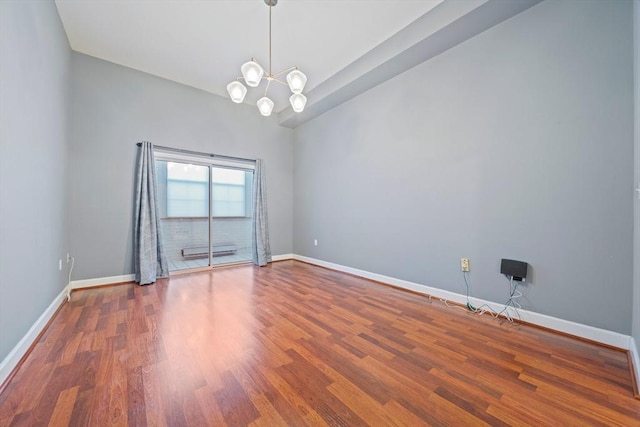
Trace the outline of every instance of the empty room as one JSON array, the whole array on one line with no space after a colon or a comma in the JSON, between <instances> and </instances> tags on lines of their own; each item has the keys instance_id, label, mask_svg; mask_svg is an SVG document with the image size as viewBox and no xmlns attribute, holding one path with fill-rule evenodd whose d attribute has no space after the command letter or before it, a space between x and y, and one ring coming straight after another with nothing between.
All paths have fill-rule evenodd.
<instances>
[{"instance_id":1,"label":"empty room","mask_svg":"<svg viewBox=\"0 0 640 427\"><path fill-rule=\"evenodd\" d=\"M640 0L0 0L0 426L473 426L640 425Z\"/></svg>"}]
</instances>

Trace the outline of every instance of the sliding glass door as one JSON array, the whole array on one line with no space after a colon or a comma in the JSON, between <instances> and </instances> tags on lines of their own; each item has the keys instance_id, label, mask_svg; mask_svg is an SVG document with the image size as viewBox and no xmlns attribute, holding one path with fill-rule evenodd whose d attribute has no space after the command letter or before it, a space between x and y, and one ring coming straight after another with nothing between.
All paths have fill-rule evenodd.
<instances>
[{"instance_id":1,"label":"sliding glass door","mask_svg":"<svg viewBox=\"0 0 640 427\"><path fill-rule=\"evenodd\" d=\"M171 271L199 268L217 265L251 261L252 235L251 231L252 215L252 192L253 170L245 165L234 165L227 162L220 164L196 158L192 159L183 156L156 154L156 162L159 208L161 219L163 241L169 261L169 267Z\"/></svg>"},{"instance_id":2,"label":"sliding glass door","mask_svg":"<svg viewBox=\"0 0 640 427\"><path fill-rule=\"evenodd\" d=\"M212 255L212 264L216 265L234 262L242 262L251 261L252 235L252 193L253 171L230 168L212 167L211 171L212 193L212 224L211 229Z\"/></svg>"}]
</instances>

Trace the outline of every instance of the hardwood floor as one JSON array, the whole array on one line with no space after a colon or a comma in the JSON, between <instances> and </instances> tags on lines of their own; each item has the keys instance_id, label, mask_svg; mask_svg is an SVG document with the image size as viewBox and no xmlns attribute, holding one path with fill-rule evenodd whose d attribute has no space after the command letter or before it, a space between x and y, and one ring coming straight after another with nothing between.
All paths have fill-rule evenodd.
<instances>
[{"instance_id":1,"label":"hardwood floor","mask_svg":"<svg viewBox=\"0 0 640 427\"><path fill-rule=\"evenodd\" d=\"M131 284L77 291L64 306L0 397L0 425L102 426L106 425L157 426L280 426L329 425L333 426L506 425L640 425L640 400L634 400L626 353L524 325L515 325L445 306L440 302L344 274L294 261L282 261L263 268L243 266L175 277L144 287Z\"/></svg>"}]
</instances>

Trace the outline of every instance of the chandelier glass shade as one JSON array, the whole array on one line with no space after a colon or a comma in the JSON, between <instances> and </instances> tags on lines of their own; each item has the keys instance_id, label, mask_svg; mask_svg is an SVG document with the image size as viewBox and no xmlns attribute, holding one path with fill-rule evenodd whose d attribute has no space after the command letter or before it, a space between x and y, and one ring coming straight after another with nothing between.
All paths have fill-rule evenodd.
<instances>
[{"instance_id":1,"label":"chandelier glass shade","mask_svg":"<svg viewBox=\"0 0 640 427\"><path fill-rule=\"evenodd\" d=\"M295 94L300 94L304 88L307 80L306 76L299 70L295 69L288 74L286 78L288 84L291 90Z\"/></svg>"},{"instance_id":2,"label":"chandelier glass shade","mask_svg":"<svg viewBox=\"0 0 640 427\"><path fill-rule=\"evenodd\" d=\"M256 87L259 85L264 74L263 68L256 62L253 60L242 65L241 69L242 75L247 85L251 87Z\"/></svg>"},{"instance_id":3,"label":"chandelier glass shade","mask_svg":"<svg viewBox=\"0 0 640 427\"><path fill-rule=\"evenodd\" d=\"M257 105L260 112L263 116L269 116L274 108L274 104L272 100L265 96L264 96L257 101Z\"/></svg>"},{"instance_id":4,"label":"chandelier glass shade","mask_svg":"<svg viewBox=\"0 0 640 427\"><path fill-rule=\"evenodd\" d=\"M247 88L238 81L235 81L227 85L227 90L232 101L236 103L242 103L245 97L247 92Z\"/></svg>"},{"instance_id":5,"label":"chandelier glass shade","mask_svg":"<svg viewBox=\"0 0 640 427\"><path fill-rule=\"evenodd\" d=\"M269 68L268 72L253 58L241 66L241 76L227 85L227 91L232 101L236 103L242 103L247 93L247 88L245 84L250 87L258 87L264 79L267 81L264 96L257 101L257 106L260 112L264 116L269 116L272 112L274 108L274 103L271 99L267 97L269 88L272 82L276 82L289 87L292 93L289 99L292 109L296 112L302 112L308 99L302 93L307 81L307 76L294 66L285 69L276 73L272 73L271 64L271 8L277 4L277 0L264 0L269 7ZM278 78L287 72L286 83Z\"/></svg>"},{"instance_id":6,"label":"chandelier glass shade","mask_svg":"<svg viewBox=\"0 0 640 427\"><path fill-rule=\"evenodd\" d=\"M300 93L294 93L289 99L291 105L293 110L296 112L301 112L303 111L307 101L307 97Z\"/></svg>"}]
</instances>

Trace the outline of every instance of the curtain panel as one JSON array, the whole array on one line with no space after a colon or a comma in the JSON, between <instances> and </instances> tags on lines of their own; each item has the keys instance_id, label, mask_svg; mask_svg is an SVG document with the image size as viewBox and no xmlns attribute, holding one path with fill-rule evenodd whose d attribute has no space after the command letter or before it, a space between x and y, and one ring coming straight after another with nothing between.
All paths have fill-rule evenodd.
<instances>
[{"instance_id":1,"label":"curtain panel","mask_svg":"<svg viewBox=\"0 0 640 427\"><path fill-rule=\"evenodd\" d=\"M263 160L256 159L253 182L253 189L254 193L253 202L253 218L252 229L253 241L252 248L253 252L252 261L255 265L264 266L272 261L271 249L269 239L268 224L267 205L266 182Z\"/></svg>"},{"instance_id":2,"label":"curtain panel","mask_svg":"<svg viewBox=\"0 0 640 427\"><path fill-rule=\"evenodd\" d=\"M155 282L157 278L164 278L169 276L168 260L163 245L161 234L160 218L158 208L157 187L153 146L150 142L141 142L137 165L135 188L134 227L134 259L135 281L141 285L149 284Z\"/></svg>"}]
</instances>

